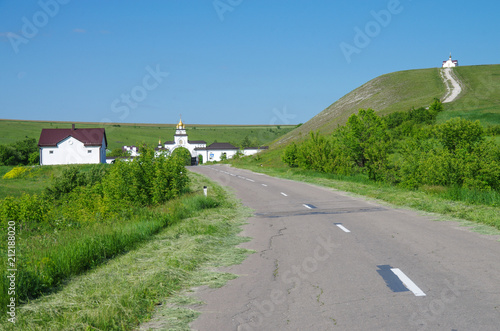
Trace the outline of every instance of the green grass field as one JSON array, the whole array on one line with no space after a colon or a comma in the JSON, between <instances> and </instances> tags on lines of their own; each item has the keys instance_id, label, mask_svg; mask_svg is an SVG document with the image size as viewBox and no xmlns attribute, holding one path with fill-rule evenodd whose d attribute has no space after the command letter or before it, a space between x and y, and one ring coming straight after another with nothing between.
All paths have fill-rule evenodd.
<instances>
[{"instance_id":1,"label":"green grass field","mask_svg":"<svg viewBox=\"0 0 500 331\"><path fill-rule=\"evenodd\" d=\"M296 126L290 125L273 126L259 125L219 125L191 125L187 123L186 128L190 140L205 140L208 145L214 142L228 142L238 146L247 136L251 142L260 145L264 145L268 144L280 136L292 130ZM76 127L84 128L105 127L108 143L108 148L112 149L126 145L136 145L145 143L156 146L159 140L163 142L172 140L175 133L175 124L109 124L103 125L99 123L76 123ZM42 128L71 128L71 122L48 122L28 121L0 120L0 144L8 144L25 138L26 137L39 139Z\"/></svg>"}]
</instances>

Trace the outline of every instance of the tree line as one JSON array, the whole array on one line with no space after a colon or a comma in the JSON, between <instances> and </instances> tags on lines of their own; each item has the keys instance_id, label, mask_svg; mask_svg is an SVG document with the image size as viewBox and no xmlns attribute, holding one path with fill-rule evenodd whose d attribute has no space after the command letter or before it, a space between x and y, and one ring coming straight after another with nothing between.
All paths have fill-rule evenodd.
<instances>
[{"instance_id":1,"label":"tree line","mask_svg":"<svg viewBox=\"0 0 500 331\"><path fill-rule=\"evenodd\" d=\"M26 137L25 139L15 142L11 144L0 145L0 165L12 166L15 165L34 165L39 164L39 151L36 139Z\"/></svg>"},{"instance_id":2,"label":"tree line","mask_svg":"<svg viewBox=\"0 0 500 331\"><path fill-rule=\"evenodd\" d=\"M290 166L343 175L366 174L371 180L388 182L408 188L416 188L425 185L468 188L478 190L500 190L500 145L487 137L485 130L479 123L460 118L453 118L441 124L436 124L437 114L443 110L443 104L436 98L429 107L415 109L405 112L400 111L381 117L371 109L362 109L356 114L351 115L345 125L339 127L329 135L321 135L317 132L311 132L309 138L302 142L288 144L282 155L282 161Z\"/></svg>"}]
</instances>

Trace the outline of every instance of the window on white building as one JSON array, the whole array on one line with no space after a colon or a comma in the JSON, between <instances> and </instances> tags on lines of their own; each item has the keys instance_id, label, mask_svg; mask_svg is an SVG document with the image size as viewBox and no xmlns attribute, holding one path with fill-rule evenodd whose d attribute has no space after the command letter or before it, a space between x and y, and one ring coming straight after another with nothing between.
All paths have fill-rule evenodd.
<instances>
[{"instance_id":1,"label":"window on white building","mask_svg":"<svg viewBox=\"0 0 500 331\"><path fill-rule=\"evenodd\" d=\"M49 154L53 154L55 152L53 151L49 151Z\"/></svg>"},{"instance_id":2,"label":"window on white building","mask_svg":"<svg viewBox=\"0 0 500 331\"><path fill-rule=\"evenodd\" d=\"M88 150L88 153L92 153L92 150Z\"/></svg>"}]
</instances>

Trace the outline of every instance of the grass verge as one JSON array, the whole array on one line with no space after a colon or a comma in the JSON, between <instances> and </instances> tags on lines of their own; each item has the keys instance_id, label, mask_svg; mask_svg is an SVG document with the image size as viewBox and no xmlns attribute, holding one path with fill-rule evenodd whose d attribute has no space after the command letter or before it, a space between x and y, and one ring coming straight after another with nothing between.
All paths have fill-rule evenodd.
<instances>
[{"instance_id":1,"label":"grass verge","mask_svg":"<svg viewBox=\"0 0 500 331\"><path fill-rule=\"evenodd\" d=\"M241 231L240 227L250 214L249 210L240 206L237 201L221 188L200 175L193 174L193 184L200 188L207 184L213 187L209 197L218 201L218 208L202 209L203 199L186 198L187 209L193 211L190 218L180 220L161 230L149 240L138 244L135 249L123 254L84 274L67 280L58 292L39 298L19 307L17 311L17 322L15 327L4 318L0 321L0 329L12 330L131 330L150 318L157 307L166 306L166 299L182 289L200 285L221 286L235 275L213 271L214 267L239 263L249 254L248 250L234 247L247 239L236 235ZM161 329L188 328L188 323L196 317L196 313L188 309L176 309L163 320ZM157 208L156 212L168 212L169 204ZM181 295L173 298L176 303L187 302Z\"/></svg>"},{"instance_id":2,"label":"grass verge","mask_svg":"<svg viewBox=\"0 0 500 331\"><path fill-rule=\"evenodd\" d=\"M410 190L384 183L369 181L365 176L341 176L279 166L268 167L255 162L252 158L245 158L237 162L232 162L234 166L243 168L277 177L300 181L332 188L372 198L398 206L411 208L427 212L436 213L493 227L500 230L500 201L498 193L494 192L490 193L466 194L466 190L459 191L448 189L441 190L430 188L424 188L420 190Z\"/></svg>"}]
</instances>

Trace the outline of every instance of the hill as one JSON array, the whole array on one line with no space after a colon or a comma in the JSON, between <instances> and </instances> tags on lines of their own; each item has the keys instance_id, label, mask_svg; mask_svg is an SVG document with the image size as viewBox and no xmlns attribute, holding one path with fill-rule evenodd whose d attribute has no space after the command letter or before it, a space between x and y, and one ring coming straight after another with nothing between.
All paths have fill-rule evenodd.
<instances>
[{"instance_id":1,"label":"hill","mask_svg":"<svg viewBox=\"0 0 500 331\"><path fill-rule=\"evenodd\" d=\"M296 126L288 125L275 126L267 125L200 125L187 123L187 131L190 140L205 140L209 145L215 141L222 142L229 142L235 145L239 145L247 136L251 144L260 145L265 145L269 143L284 134L292 130ZM172 140L175 132L175 124L141 124L119 123L104 124L100 123L88 123L75 122L77 128L105 127L107 136L109 149L113 149L125 145L133 145L141 143L156 144L160 138L162 142ZM26 137L38 139L42 128L71 128L71 122L55 122L7 120L0 120L0 145L13 143Z\"/></svg>"},{"instance_id":2,"label":"hill","mask_svg":"<svg viewBox=\"0 0 500 331\"><path fill-rule=\"evenodd\" d=\"M441 122L453 117L460 117L471 120L478 120L484 125L500 125L500 65L483 65L481 66L470 66L458 67L454 69L457 77L459 78L463 86L464 90L457 100L445 105L445 111L437 118Z\"/></svg>"},{"instance_id":3,"label":"hill","mask_svg":"<svg viewBox=\"0 0 500 331\"><path fill-rule=\"evenodd\" d=\"M298 128L278 139L271 147L276 147L307 136L309 132L319 130L321 134L326 134L334 130L337 126L345 123L350 115L361 109L371 108L383 115L396 111L403 111L429 105L436 98L442 98L446 92L446 88L440 76L440 68L423 69L403 71L386 74L373 79L344 96ZM454 72L460 80L463 87L463 91L456 100L446 105L438 120L440 122L456 116L474 120L479 119L483 125L494 124L500 124L500 65L485 65L481 66L467 66L454 68Z\"/></svg>"}]
</instances>

